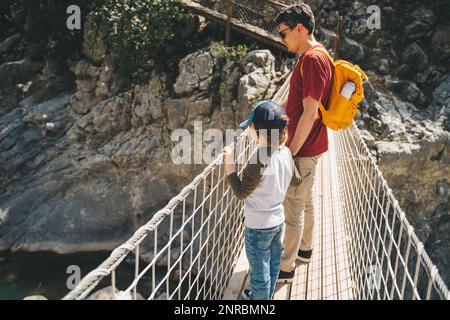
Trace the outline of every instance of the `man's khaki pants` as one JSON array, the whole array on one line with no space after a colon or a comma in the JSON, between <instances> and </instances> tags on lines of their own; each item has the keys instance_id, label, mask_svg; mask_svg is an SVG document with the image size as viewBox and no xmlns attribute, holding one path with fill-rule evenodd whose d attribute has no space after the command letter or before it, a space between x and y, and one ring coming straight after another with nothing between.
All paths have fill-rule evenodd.
<instances>
[{"instance_id":1,"label":"man's khaki pants","mask_svg":"<svg viewBox=\"0 0 450 320\"><path fill-rule=\"evenodd\" d=\"M302 176L302 182L298 187L289 186L284 202L285 221L284 250L280 268L282 271L291 272L295 267L295 262L297 255L299 249L307 251L313 249L313 244L314 210L312 200L312 190L314 182L315 171L320 155L312 157L299 157L295 158L295 163Z\"/></svg>"}]
</instances>

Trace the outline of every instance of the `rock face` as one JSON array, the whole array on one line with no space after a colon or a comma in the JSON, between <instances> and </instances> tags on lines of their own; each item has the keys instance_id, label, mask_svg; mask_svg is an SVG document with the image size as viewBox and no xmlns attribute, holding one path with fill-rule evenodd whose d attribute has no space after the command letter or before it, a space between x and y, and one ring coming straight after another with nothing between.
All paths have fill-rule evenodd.
<instances>
[{"instance_id":1,"label":"rock face","mask_svg":"<svg viewBox=\"0 0 450 320\"><path fill-rule=\"evenodd\" d=\"M205 128L234 128L242 117L246 116L256 99L262 99L271 95L275 88L272 82L275 75L274 56L267 50L252 51L240 60L226 62L222 57L215 57L207 50L201 50L186 57L180 64L180 74L173 88L178 97L170 97L163 77L154 76L147 84L137 85L125 92L116 92L117 83L108 57L99 65L95 65L83 59L70 66L75 76L76 89L40 103L33 94L21 100L14 108L0 118L0 182L0 250L27 251L51 250L60 253L69 253L83 251L111 250L123 242L195 176L203 165L174 164L171 159L171 149L177 143L170 138L175 129L185 128L193 132L193 121L200 121ZM217 98L220 104L214 105L209 91L214 82L223 82L226 89Z\"/></svg>"}]
</instances>

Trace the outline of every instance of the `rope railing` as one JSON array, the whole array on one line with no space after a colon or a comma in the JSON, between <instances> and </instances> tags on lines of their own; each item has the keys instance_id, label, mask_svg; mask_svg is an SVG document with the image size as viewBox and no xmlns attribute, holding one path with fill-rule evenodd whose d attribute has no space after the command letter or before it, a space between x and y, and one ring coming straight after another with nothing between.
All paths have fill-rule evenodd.
<instances>
[{"instance_id":1,"label":"rope railing","mask_svg":"<svg viewBox=\"0 0 450 320\"><path fill-rule=\"evenodd\" d=\"M351 272L354 285L354 298L359 299L387 299L391 300L404 299L450 299L449 291L424 249L423 245L419 240L378 167L375 160L360 134L357 127L354 123L350 129L333 133L337 142L336 156L338 163L338 176L347 237Z\"/></svg>"},{"instance_id":2,"label":"rope railing","mask_svg":"<svg viewBox=\"0 0 450 320\"><path fill-rule=\"evenodd\" d=\"M220 299L231 276L235 262L243 246L242 203L232 196L226 184L221 155L212 162L212 163L161 210L157 212L149 222L137 230L131 239L113 251L108 259L84 278L64 299L83 299L106 277L110 276L112 288L122 287L119 297L131 296L135 300L138 292L149 299ZM250 140L247 134L243 134L238 139L236 148L238 171L240 173L255 149L255 143ZM135 267L134 279L126 285L116 283L116 269L129 255L133 256ZM139 267L143 257L147 257L147 265L143 268Z\"/></svg>"},{"instance_id":3,"label":"rope railing","mask_svg":"<svg viewBox=\"0 0 450 320\"><path fill-rule=\"evenodd\" d=\"M81 280L77 287L67 294L63 299L84 299L109 277L116 299L138 299L138 293L148 299L221 299L232 275L233 269L243 247L243 205L231 193L226 183L222 156L218 156L212 163L161 210L156 213L148 223L138 229L128 241L113 251L107 260ZM450 299L449 291L410 225L355 125L348 129L338 132L328 131L337 151L329 157L335 157L337 163L338 185L345 225L347 253L349 261L354 299ZM237 168L239 175L257 147L245 131L236 141L236 158ZM134 263L134 276L126 282L117 281L117 269L127 261ZM290 76L272 99L278 102L282 101L288 93ZM147 264L141 268L141 262Z\"/></svg>"}]
</instances>

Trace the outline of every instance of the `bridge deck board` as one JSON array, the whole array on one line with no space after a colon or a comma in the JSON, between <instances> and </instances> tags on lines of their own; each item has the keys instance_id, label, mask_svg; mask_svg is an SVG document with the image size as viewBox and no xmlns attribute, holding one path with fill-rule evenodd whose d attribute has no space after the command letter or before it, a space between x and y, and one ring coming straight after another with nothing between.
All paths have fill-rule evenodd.
<instances>
[{"instance_id":1,"label":"bridge deck board","mask_svg":"<svg viewBox=\"0 0 450 320\"><path fill-rule=\"evenodd\" d=\"M326 153L320 158L316 174L313 194L314 198L315 214L314 253L310 264L298 264L291 290L286 289L287 285L277 287L275 299L285 300L286 298L292 300L343 299L352 299L350 271L346 246L346 238L342 213L340 207L336 159L331 159L330 154L334 154L334 144L333 135L329 134L329 147L331 151ZM283 294L278 294L279 288L283 288ZM286 297L285 291L290 292L290 296Z\"/></svg>"}]
</instances>

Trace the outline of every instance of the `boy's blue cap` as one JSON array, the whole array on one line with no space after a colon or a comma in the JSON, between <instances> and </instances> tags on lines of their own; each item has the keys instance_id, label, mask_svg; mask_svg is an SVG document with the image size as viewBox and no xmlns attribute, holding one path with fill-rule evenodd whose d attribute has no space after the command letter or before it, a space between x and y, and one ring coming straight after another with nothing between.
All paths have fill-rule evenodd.
<instances>
[{"instance_id":1,"label":"boy's blue cap","mask_svg":"<svg viewBox=\"0 0 450 320\"><path fill-rule=\"evenodd\" d=\"M270 126L285 126L288 124L288 120L282 119L282 116L286 115L284 108L278 104L271 100L265 100L256 104L251 113L249 119L245 120L240 124L240 128L245 129L253 123L266 124Z\"/></svg>"}]
</instances>

